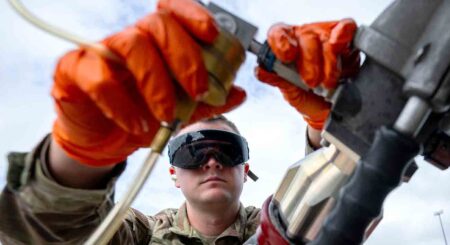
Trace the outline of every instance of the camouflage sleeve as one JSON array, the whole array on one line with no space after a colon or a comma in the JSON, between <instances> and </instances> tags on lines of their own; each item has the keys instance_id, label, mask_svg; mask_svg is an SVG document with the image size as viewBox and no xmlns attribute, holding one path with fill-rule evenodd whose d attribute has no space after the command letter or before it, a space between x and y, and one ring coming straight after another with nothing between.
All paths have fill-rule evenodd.
<instances>
[{"instance_id":1,"label":"camouflage sleeve","mask_svg":"<svg viewBox=\"0 0 450 245\"><path fill-rule=\"evenodd\" d=\"M113 205L114 185L118 177L125 167L125 163L118 164L111 175L110 181L105 189L91 190L74 189L63 186L54 181L47 169L45 162L51 136L47 136L31 153L12 153L8 155L9 164L7 184L0 196L0 244L47 244L51 243L66 244L79 244L86 240L107 214ZM152 220L135 210L130 210L126 219L119 230L113 238L112 244L147 244L151 237Z\"/></svg>"}]
</instances>

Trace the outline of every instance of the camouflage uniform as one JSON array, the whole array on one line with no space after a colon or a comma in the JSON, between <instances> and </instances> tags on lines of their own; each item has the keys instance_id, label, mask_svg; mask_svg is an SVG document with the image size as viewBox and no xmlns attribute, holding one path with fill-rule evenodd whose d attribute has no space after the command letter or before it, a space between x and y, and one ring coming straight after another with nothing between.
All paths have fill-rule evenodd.
<instances>
[{"instance_id":1,"label":"camouflage uniform","mask_svg":"<svg viewBox=\"0 0 450 245\"><path fill-rule=\"evenodd\" d=\"M6 244L78 244L83 242L93 231L107 214L113 205L114 185L117 178L124 169L125 164L118 164L114 170L110 180L105 189L95 190L82 190L65 187L58 184L53 180L46 167L46 160L50 141L48 136L30 153L11 153L8 157L9 162L8 183L0 197L0 243ZM214 238L203 237L190 226L187 217L185 203L178 209L166 209L153 216L146 216L134 209L130 209L125 220L119 230L112 239L112 244L241 244L254 234L259 223L259 216L260 210L254 207L244 208L241 203L238 219L220 235Z\"/></svg>"}]
</instances>

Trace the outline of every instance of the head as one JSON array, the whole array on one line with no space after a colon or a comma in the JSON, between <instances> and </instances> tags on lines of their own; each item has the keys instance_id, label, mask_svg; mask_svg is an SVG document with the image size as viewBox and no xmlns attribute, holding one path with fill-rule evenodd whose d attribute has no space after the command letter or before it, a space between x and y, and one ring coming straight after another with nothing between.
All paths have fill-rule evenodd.
<instances>
[{"instance_id":1,"label":"head","mask_svg":"<svg viewBox=\"0 0 450 245\"><path fill-rule=\"evenodd\" d=\"M173 176L177 176L174 179L176 187L181 189L188 203L192 205L219 204L230 204L238 202L243 188L243 184L247 181L247 174L249 170L249 164L245 163L234 166L228 166L221 163L224 160L214 154L206 154L207 157L202 160L201 165L197 168L190 168L190 169L171 166L170 171ZM240 134L238 130L234 124L222 116L211 118L212 119L203 120L188 126L179 131L177 136L181 136L191 132L196 132L202 130L219 130L229 132L236 134Z\"/></svg>"}]
</instances>

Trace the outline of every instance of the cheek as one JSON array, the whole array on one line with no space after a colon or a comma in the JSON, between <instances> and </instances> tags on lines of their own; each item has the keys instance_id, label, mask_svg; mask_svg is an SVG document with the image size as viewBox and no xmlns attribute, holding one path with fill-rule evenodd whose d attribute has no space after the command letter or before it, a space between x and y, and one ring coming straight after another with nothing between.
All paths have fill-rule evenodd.
<instances>
[{"instance_id":1,"label":"cheek","mask_svg":"<svg viewBox=\"0 0 450 245\"><path fill-rule=\"evenodd\" d=\"M192 192L190 191L193 187L191 183L193 181L189 181L189 178L183 178L186 176L179 176L177 180L178 188L180 188L180 189L185 196L189 193Z\"/></svg>"},{"instance_id":2,"label":"cheek","mask_svg":"<svg viewBox=\"0 0 450 245\"><path fill-rule=\"evenodd\" d=\"M245 180L244 176L245 176L243 168L241 168L239 169L233 173L234 184L233 185L233 191L238 198L241 195L243 188Z\"/></svg>"},{"instance_id":3,"label":"cheek","mask_svg":"<svg viewBox=\"0 0 450 245\"><path fill-rule=\"evenodd\" d=\"M236 182L236 185L241 186L243 184L244 180L244 176L245 176L244 172L244 168L239 166L240 167L238 167L231 169L230 170L230 174L232 177L234 181L235 184Z\"/></svg>"},{"instance_id":4,"label":"cheek","mask_svg":"<svg viewBox=\"0 0 450 245\"><path fill-rule=\"evenodd\" d=\"M198 178L196 172L191 170L192 171L187 171L183 170L181 171L177 171L177 182L180 188L183 189L189 189L193 187L196 182L197 178Z\"/></svg>"}]
</instances>

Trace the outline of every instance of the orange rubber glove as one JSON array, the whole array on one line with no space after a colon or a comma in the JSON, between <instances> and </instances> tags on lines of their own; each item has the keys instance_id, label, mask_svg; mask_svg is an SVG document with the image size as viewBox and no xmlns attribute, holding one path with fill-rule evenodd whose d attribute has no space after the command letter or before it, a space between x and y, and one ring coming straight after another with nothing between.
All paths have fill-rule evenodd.
<instances>
[{"instance_id":1,"label":"orange rubber glove","mask_svg":"<svg viewBox=\"0 0 450 245\"><path fill-rule=\"evenodd\" d=\"M268 42L276 57L281 61L285 63L290 63L295 62L298 71L302 78L309 87L313 88L320 85L328 89L334 89L337 85L339 78L354 75L358 69L360 61L359 56L359 52L351 49L350 45L357 27L355 22L349 18L339 21L325 22L308 24L300 26L292 26L281 24L275 25L269 30L268 37ZM285 99L298 111L302 114L306 122L312 127L316 129L321 130L330 110L330 104L311 92L306 92L287 82L273 73L268 72L257 66L255 73L258 79L270 85L278 87L283 94Z\"/></svg>"},{"instance_id":2,"label":"orange rubber glove","mask_svg":"<svg viewBox=\"0 0 450 245\"><path fill-rule=\"evenodd\" d=\"M173 76L192 99L199 98L208 90L207 80L208 76L202 58L199 44L195 40L207 44L212 43L219 32L213 18L200 4L190 0L161 0L155 13L146 16L134 25L103 40L102 44L122 58L125 64L119 64L106 60L95 53L83 49L70 52L61 58L55 72L52 92L55 102L57 117L53 129L53 138L65 151L70 157L88 165L99 166L119 163L138 148L148 146L162 121L171 122L175 116L176 99ZM237 87L232 87L225 106L213 108L200 102L192 118L198 119L229 111L245 100L245 92Z\"/></svg>"}]
</instances>

